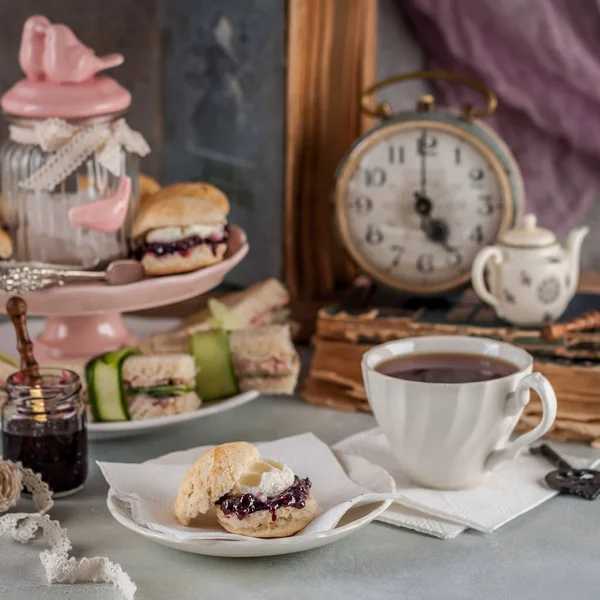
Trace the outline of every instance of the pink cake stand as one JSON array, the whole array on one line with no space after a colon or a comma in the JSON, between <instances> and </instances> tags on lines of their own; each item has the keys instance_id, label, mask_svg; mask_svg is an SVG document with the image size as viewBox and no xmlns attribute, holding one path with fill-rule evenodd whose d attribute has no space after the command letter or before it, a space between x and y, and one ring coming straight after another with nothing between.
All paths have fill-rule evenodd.
<instances>
[{"instance_id":1,"label":"pink cake stand","mask_svg":"<svg viewBox=\"0 0 600 600\"><path fill-rule=\"evenodd\" d=\"M134 334L126 328L121 313L146 309L179 302L199 295L211 290L222 282L226 274L242 261L249 249L244 231L236 226L230 226L229 246L224 261L188 274L149 278L124 286L110 286L103 283L89 283L50 288L25 295L29 314L47 316L44 329L35 341L35 352L38 360L62 358L86 358L128 345L137 343ZM0 291L0 306L4 309L9 295Z\"/></svg>"}]
</instances>

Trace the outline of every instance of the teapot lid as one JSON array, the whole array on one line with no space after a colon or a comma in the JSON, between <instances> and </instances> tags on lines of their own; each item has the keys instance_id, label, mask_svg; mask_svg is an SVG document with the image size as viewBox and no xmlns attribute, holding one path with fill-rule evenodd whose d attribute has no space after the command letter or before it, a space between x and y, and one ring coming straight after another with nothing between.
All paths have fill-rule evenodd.
<instances>
[{"instance_id":1,"label":"teapot lid","mask_svg":"<svg viewBox=\"0 0 600 600\"><path fill-rule=\"evenodd\" d=\"M508 231L501 236L499 241L505 245L531 248L548 246L556 243L556 236L552 231L537 226L537 217L533 214L528 214L523 218L523 222L521 226Z\"/></svg>"}]
</instances>

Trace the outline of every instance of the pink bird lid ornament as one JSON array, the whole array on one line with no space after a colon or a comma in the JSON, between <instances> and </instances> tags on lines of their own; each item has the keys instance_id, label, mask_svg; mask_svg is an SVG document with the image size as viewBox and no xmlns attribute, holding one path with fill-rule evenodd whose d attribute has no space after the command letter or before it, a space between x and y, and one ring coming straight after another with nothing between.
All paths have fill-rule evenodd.
<instances>
[{"instance_id":1,"label":"pink bird lid ornament","mask_svg":"<svg viewBox=\"0 0 600 600\"><path fill-rule=\"evenodd\" d=\"M94 50L84 45L67 25L51 23L46 17L37 15L28 18L24 25L18 61L27 78L18 82L2 96L0 104L4 112L17 117L79 119L123 112L131 103L131 94L112 78L99 74L105 70L122 64L124 58L119 54L97 56Z\"/></svg>"}]
</instances>

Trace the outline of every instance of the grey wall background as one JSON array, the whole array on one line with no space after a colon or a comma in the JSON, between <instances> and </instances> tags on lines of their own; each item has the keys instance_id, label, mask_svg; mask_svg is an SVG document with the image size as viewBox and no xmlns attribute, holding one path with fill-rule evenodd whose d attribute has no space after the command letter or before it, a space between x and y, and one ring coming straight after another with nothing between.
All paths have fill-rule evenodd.
<instances>
[{"instance_id":1,"label":"grey wall background","mask_svg":"<svg viewBox=\"0 0 600 600\"><path fill-rule=\"evenodd\" d=\"M280 0L170 0L163 5L164 108L163 182L167 183L190 180L208 181L218 186L228 195L232 205L230 220L247 230L251 246L250 254L229 278L235 283L243 285L281 273L283 205L285 68L285 3Z\"/></svg>"},{"instance_id":2,"label":"grey wall background","mask_svg":"<svg viewBox=\"0 0 600 600\"><path fill-rule=\"evenodd\" d=\"M251 242L251 254L229 277L230 284L243 285L281 273L285 110L285 0L52 0L0 0L0 94L22 76L17 59L22 26L27 17L40 12L54 21L67 23L85 43L102 53L118 51L125 56L125 63L112 73L134 95L128 122L144 134L154 151L143 161L142 169L165 184L183 180L207 180L223 188L232 201L231 220L246 228ZM397 0L379 0L378 77L423 67L424 57ZM600 202L595 204L586 219L593 231L584 246L583 268L600 269ZM418 81L387 91L384 98L398 108L410 108L427 87ZM2 139L6 134L5 128L0 131Z\"/></svg>"}]
</instances>

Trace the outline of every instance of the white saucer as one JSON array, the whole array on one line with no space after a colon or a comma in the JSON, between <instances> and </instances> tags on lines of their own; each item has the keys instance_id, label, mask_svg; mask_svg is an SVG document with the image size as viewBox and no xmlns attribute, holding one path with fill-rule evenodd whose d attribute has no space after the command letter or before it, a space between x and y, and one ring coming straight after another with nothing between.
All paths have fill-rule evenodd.
<instances>
[{"instance_id":1,"label":"white saucer","mask_svg":"<svg viewBox=\"0 0 600 600\"><path fill-rule=\"evenodd\" d=\"M109 511L116 520L130 530L158 544L186 552L204 555L241 558L251 557L274 556L308 550L332 543L345 537L367 525L385 511L390 505L392 500L383 501L354 506L345 514L335 528L329 531L306 535L277 539L260 540L249 538L243 541L233 540L212 540L200 539L185 541L178 541L163 534L152 531L140 525L133 520L128 505L118 500L109 489L107 504ZM336 452L337 457L351 479L369 489L376 492L390 493L395 491L394 481L384 469L360 457ZM169 454L151 462L169 464Z\"/></svg>"},{"instance_id":2,"label":"white saucer","mask_svg":"<svg viewBox=\"0 0 600 600\"><path fill-rule=\"evenodd\" d=\"M259 391L249 391L223 400L207 402L197 410L179 414L135 421L108 422L104 423L90 422L87 426L89 440L94 441L107 440L143 434L155 429L167 427L176 424L201 418L229 410L247 403L258 397Z\"/></svg>"}]
</instances>

